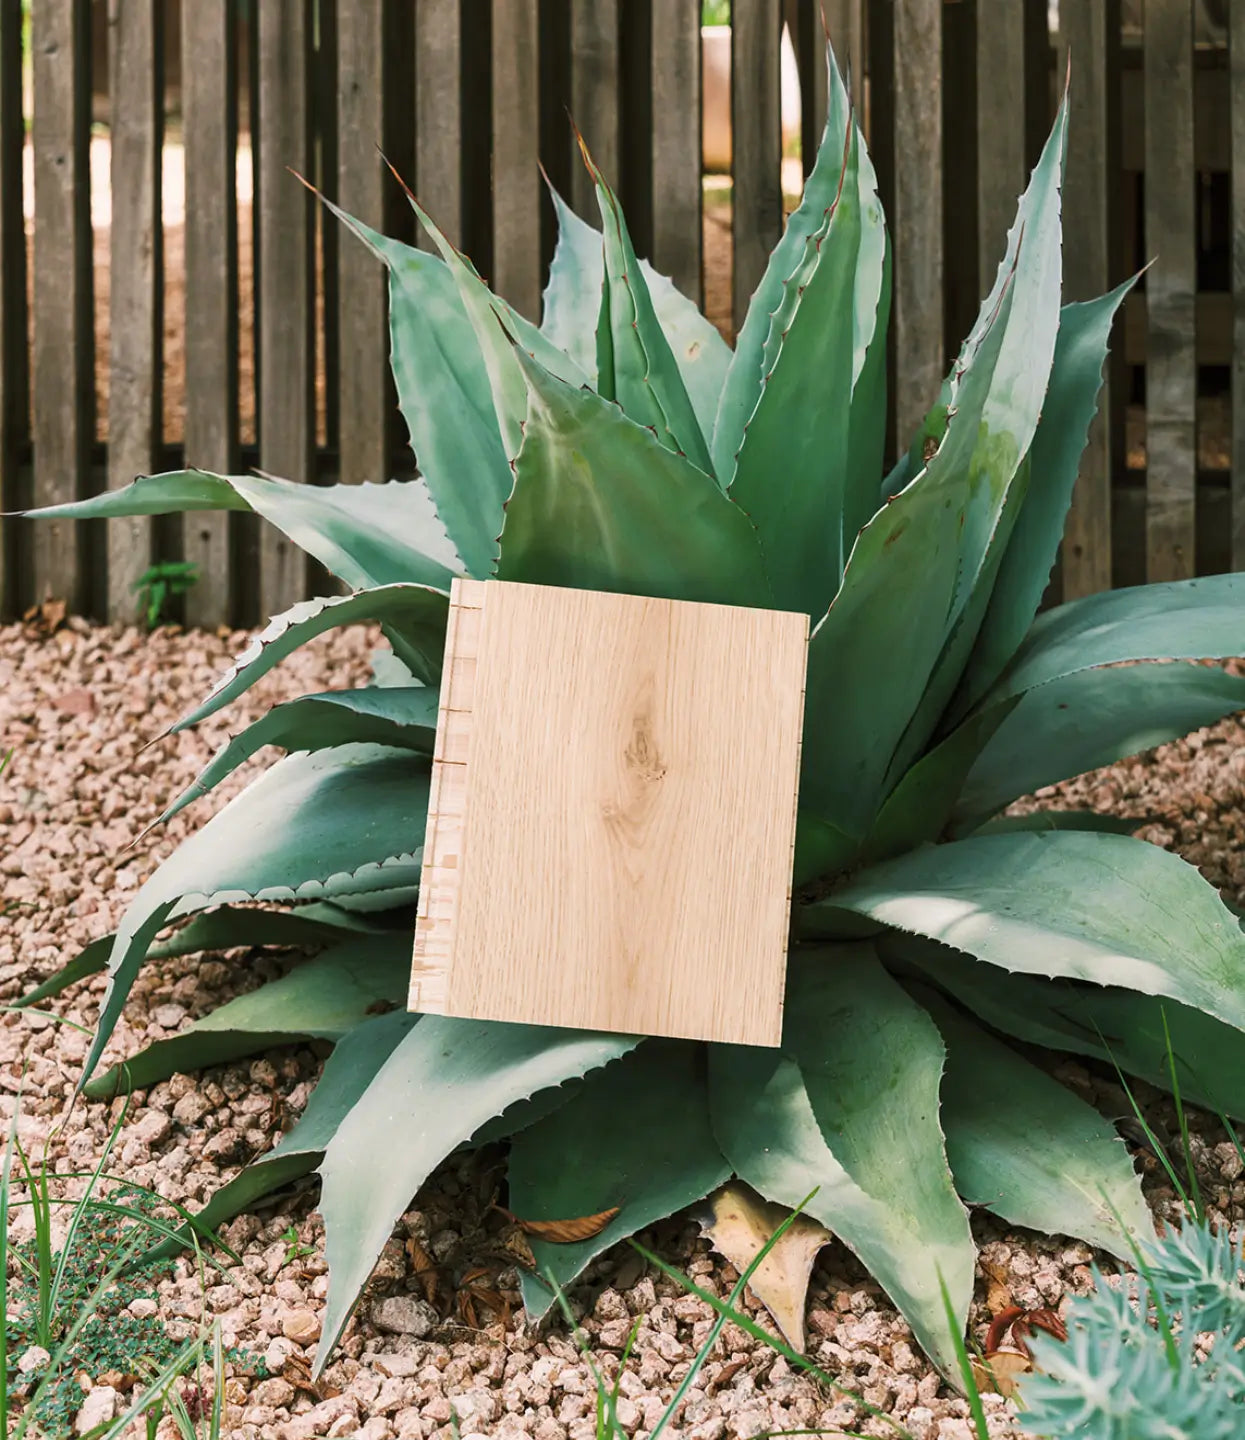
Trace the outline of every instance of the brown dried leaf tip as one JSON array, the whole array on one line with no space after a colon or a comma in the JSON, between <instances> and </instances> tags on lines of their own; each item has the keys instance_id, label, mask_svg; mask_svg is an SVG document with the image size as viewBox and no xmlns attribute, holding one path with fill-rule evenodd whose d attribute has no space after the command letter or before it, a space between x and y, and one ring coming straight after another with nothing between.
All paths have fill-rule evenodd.
<instances>
[{"instance_id":1,"label":"brown dried leaf tip","mask_svg":"<svg viewBox=\"0 0 1245 1440\"><path fill-rule=\"evenodd\" d=\"M616 1206L590 1216L559 1220L539 1221L512 1217L524 1234L553 1244L570 1244L590 1239L601 1233L619 1213L620 1207Z\"/></svg>"}]
</instances>

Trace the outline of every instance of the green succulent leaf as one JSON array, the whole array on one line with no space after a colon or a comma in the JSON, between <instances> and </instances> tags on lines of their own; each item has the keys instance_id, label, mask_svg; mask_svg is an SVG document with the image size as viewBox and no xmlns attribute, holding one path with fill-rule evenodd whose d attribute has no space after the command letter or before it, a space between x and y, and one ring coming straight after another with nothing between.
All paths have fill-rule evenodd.
<instances>
[{"instance_id":1,"label":"green succulent leaf","mask_svg":"<svg viewBox=\"0 0 1245 1440\"><path fill-rule=\"evenodd\" d=\"M339 1041L330 1056L299 1120L272 1150L256 1159L234 1179L215 1192L195 1218L201 1225L214 1229L251 1207L260 1199L313 1173L335 1133L392 1053L422 1017L401 1010L363 1020ZM154 1261L182 1247L170 1239L143 1257ZM183 1226L184 1244L190 1244L190 1230Z\"/></svg>"},{"instance_id":2,"label":"green succulent leaf","mask_svg":"<svg viewBox=\"0 0 1245 1440\"><path fill-rule=\"evenodd\" d=\"M431 755L434 747L439 698L437 689L426 686L370 687L309 695L274 707L239 734L228 740L194 781L159 818L162 823L211 790L266 745L275 745L289 752L318 750L347 743L375 743Z\"/></svg>"},{"instance_id":3,"label":"green succulent leaf","mask_svg":"<svg viewBox=\"0 0 1245 1440\"><path fill-rule=\"evenodd\" d=\"M327 1145L320 1169L323 1182L320 1209L325 1221L330 1283L321 1343L317 1349L317 1373L323 1368L395 1223L437 1163L488 1120L517 1101L580 1076L628 1053L640 1043L636 1037L426 1016L401 1041ZM376 1155L386 1155L386 1165L377 1169Z\"/></svg>"},{"instance_id":4,"label":"green succulent leaf","mask_svg":"<svg viewBox=\"0 0 1245 1440\"><path fill-rule=\"evenodd\" d=\"M386 626L398 655L419 679L434 685L440 677L448 612L448 595L421 585L393 584L344 596L332 596L303 601L271 620L195 709L171 727L171 734L194 725L234 700L282 660L316 636L347 624L380 622Z\"/></svg>"},{"instance_id":5,"label":"green succulent leaf","mask_svg":"<svg viewBox=\"0 0 1245 1440\"><path fill-rule=\"evenodd\" d=\"M742 510L728 499L710 477L594 392L567 386L526 355L517 352L531 395L523 448L515 463L515 490L507 507L497 578L651 596L751 606L772 604L755 530Z\"/></svg>"},{"instance_id":6,"label":"green succulent leaf","mask_svg":"<svg viewBox=\"0 0 1245 1440\"><path fill-rule=\"evenodd\" d=\"M1154 1228L1133 1163L1114 1127L1075 1094L950 1006L935 993L921 989L915 996L932 1015L947 1047L947 1063L942 1086L942 1113L948 1156L958 1192L969 1204L982 1205L1011 1224L1079 1238L1132 1264L1131 1244L1153 1236Z\"/></svg>"},{"instance_id":7,"label":"green succulent leaf","mask_svg":"<svg viewBox=\"0 0 1245 1440\"><path fill-rule=\"evenodd\" d=\"M959 948L1005 970L1118 985L1188 1004L1245 1031L1245 934L1213 889L1191 865L1157 846L1126 836L1059 830L976 836L946 845L928 846L864 871L845 887L802 913L816 935L818 911L846 911Z\"/></svg>"},{"instance_id":8,"label":"green succulent leaf","mask_svg":"<svg viewBox=\"0 0 1245 1440\"><path fill-rule=\"evenodd\" d=\"M409 985L413 937L410 930L356 935L334 945L282 977L231 1000L170 1039L155 1042L127 1060L104 1071L82 1088L91 1099L147 1088L177 1072L187 1073L250 1055L303 1038L337 1040L372 1014L403 1006Z\"/></svg>"},{"instance_id":9,"label":"green succulent leaf","mask_svg":"<svg viewBox=\"0 0 1245 1440\"><path fill-rule=\"evenodd\" d=\"M860 244L854 295L853 383L849 427L849 454L842 523L844 564L860 530L880 507L877 485L885 450L887 406L887 338L891 306L892 266L889 240L878 192L878 179L863 138L859 142Z\"/></svg>"},{"instance_id":10,"label":"green succulent leaf","mask_svg":"<svg viewBox=\"0 0 1245 1440\"><path fill-rule=\"evenodd\" d=\"M451 578L462 568L432 505L423 480L354 485L306 485L261 475L222 476L199 470L183 470L139 478L130 485L75 502L27 513L78 519L102 519L217 510L250 511L262 516L354 590L406 581L448 590Z\"/></svg>"},{"instance_id":11,"label":"green succulent leaf","mask_svg":"<svg viewBox=\"0 0 1245 1440\"><path fill-rule=\"evenodd\" d=\"M1245 708L1245 679L1212 666L1176 662L1116 666L1079 671L1028 691L1015 703L1014 698L980 712L952 735L951 741L998 716L966 776L953 810L961 829L968 829L1020 796L1180 737ZM1008 715L1003 707L1015 704Z\"/></svg>"},{"instance_id":12,"label":"green succulent leaf","mask_svg":"<svg viewBox=\"0 0 1245 1440\"><path fill-rule=\"evenodd\" d=\"M616 196L592 161L581 140L584 161L595 184L603 228L603 277L597 333L597 390L605 399L616 400L631 419L653 430L661 444L686 457L706 474L713 474L708 448L673 354L660 323Z\"/></svg>"},{"instance_id":13,"label":"green succulent leaf","mask_svg":"<svg viewBox=\"0 0 1245 1440\"><path fill-rule=\"evenodd\" d=\"M1009 814L996 817L976 829L973 833L979 835L1006 833L1020 831L1075 830L1130 835L1154 821L1155 816L1121 816L1084 810L1060 811L1043 809L1020 814Z\"/></svg>"},{"instance_id":14,"label":"green succulent leaf","mask_svg":"<svg viewBox=\"0 0 1245 1440\"><path fill-rule=\"evenodd\" d=\"M949 1373L954 1367L954 1348L946 1325L937 1276L945 1274L961 1324L965 1323L973 1285L974 1251L966 1214L953 1189L938 1121L938 1091L944 1048L933 1024L864 949L849 953L818 956L792 972L798 988L787 1000L788 1028L799 1010L805 1021L784 1039L784 1051L715 1045L710 1052L710 1096L715 1133L736 1174L768 1199L793 1207L818 1187L805 1209L859 1255L912 1326L920 1345Z\"/></svg>"},{"instance_id":15,"label":"green succulent leaf","mask_svg":"<svg viewBox=\"0 0 1245 1440\"><path fill-rule=\"evenodd\" d=\"M805 256L807 243L821 230L840 187L849 117L846 95L831 50L827 45L829 107L814 167L806 180L800 204L788 219L781 237L771 253L765 271L749 304L722 387L711 446L714 473L729 486L748 422L757 406L765 373L770 369L766 354L772 335L771 318L781 303L787 284Z\"/></svg>"},{"instance_id":16,"label":"green succulent leaf","mask_svg":"<svg viewBox=\"0 0 1245 1440\"><path fill-rule=\"evenodd\" d=\"M996 1030L1029 1044L1093 1057L1168 1091L1171 1086L1168 1049L1169 1036L1184 1100L1245 1119L1245 1053L1239 1031L1185 1004L1116 987L1005 972L957 951L908 936L893 935L880 942L889 963L913 967Z\"/></svg>"},{"instance_id":17,"label":"green succulent leaf","mask_svg":"<svg viewBox=\"0 0 1245 1440\"><path fill-rule=\"evenodd\" d=\"M553 1244L532 1238L537 1273L522 1272L523 1299L530 1314L541 1317L556 1298L544 1279L547 1271L561 1288L569 1286L594 1256L646 1226L700 1200L731 1174L710 1127L704 1047L688 1042L650 1040L618 1062L590 1075L574 1097L545 1119L521 1132L512 1143L509 1165L509 1207L524 1220L553 1220L595 1215L618 1206L620 1212L596 1237L573 1244Z\"/></svg>"},{"instance_id":18,"label":"green succulent leaf","mask_svg":"<svg viewBox=\"0 0 1245 1440\"><path fill-rule=\"evenodd\" d=\"M558 238L544 299L544 312L541 329L549 340L569 355L584 372L596 380L596 343L594 322L599 310L604 277L603 234L581 218L550 184L549 189L558 222ZM637 263L660 325L668 343L703 436L711 435L724 380L731 358L731 349L696 305L644 259Z\"/></svg>"},{"instance_id":19,"label":"green succulent leaf","mask_svg":"<svg viewBox=\"0 0 1245 1440\"><path fill-rule=\"evenodd\" d=\"M807 238L805 253L788 281L773 317L758 402L745 427L728 492L756 524L775 601L784 609L804 610L819 619L837 591L845 558L845 514L850 461L850 423L855 353L855 296L861 236L861 206L858 186L859 138L854 122L847 127L848 142L839 189L821 227Z\"/></svg>"},{"instance_id":20,"label":"green succulent leaf","mask_svg":"<svg viewBox=\"0 0 1245 1440\"><path fill-rule=\"evenodd\" d=\"M187 897L200 896L203 906L218 900L264 900L335 899L415 885L420 870L415 852L422 845L429 789L428 759L381 746L349 745L322 752L289 756L276 764L182 844L138 892L119 925L108 962L110 980L95 1040L84 1068L83 1082L89 1079L114 1028L134 978L154 938ZM408 851L395 848L405 839Z\"/></svg>"},{"instance_id":21,"label":"green succulent leaf","mask_svg":"<svg viewBox=\"0 0 1245 1440\"><path fill-rule=\"evenodd\" d=\"M1061 311L1050 381L1030 453L1030 481L1028 493L1005 551L964 681L964 700L970 703L988 688L1011 660L1033 621L1056 560L1089 428L1097 409L1112 324L1119 307L1135 282L1135 277L1096 300L1065 305Z\"/></svg>"}]
</instances>

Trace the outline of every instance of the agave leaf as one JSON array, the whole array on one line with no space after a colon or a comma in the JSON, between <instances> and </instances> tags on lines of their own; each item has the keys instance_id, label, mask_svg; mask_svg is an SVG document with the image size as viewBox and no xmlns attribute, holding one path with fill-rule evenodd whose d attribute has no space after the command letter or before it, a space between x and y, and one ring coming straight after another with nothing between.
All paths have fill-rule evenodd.
<instances>
[{"instance_id":1,"label":"agave leaf","mask_svg":"<svg viewBox=\"0 0 1245 1440\"><path fill-rule=\"evenodd\" d=\"M980 632L964 678L964 701L970 703L992 684L1015 653L1033 621L1054 566L1090 425L1096 412L1111 327L1120 304L1135 283L1135 276L1108 294L1090 302L1065 305L1061 311L1050 381L1031 449L1029 490L1003 557Z\"/></svg>"},{"instance_id":2,"label":"agave leaf","mask_svg":"<svg viewBox=\"0 0 1245 1440\"><path fill-rule=\"evenodd\" d=\"M326 206L386 265L389 278L389 321L392 369L399 403L419 466L440 517L469 574L482 579L492 571L504 504L511 484L508 459L494 408L490 378L475 330L449 267L435 256L387 238L324 200Z\"/></svg>"},{"instance_id":3,"label":"agave leaf","mask_svg":"<svg viewBox=\"0 0 1245 1440\"><path fill-rule=\"evenodd\" d=\"M1039 810L1021 814L1010 814L996 817L972 832L981 835L1020 831L1075 830L1121 834L1133 834L1139 829L1153 822L1156 817L1147 815L1127 817L1084 810L1068 811Z\"/></svg>"},{"instance_id":4,"label":"agave leaf","mask_svg":"<svg viewBox=\"0 0 1245 1440\"><path fill-rule=\"evenodd\" d=\"M372 745L346 745L329 751L289 756L274 765L175 851L140 889L118 927L108 965L110 980L95 1041L85 1064L83 1080L89 1079L113 1030L136 973L154 938L181 902L198 895L202 901L331 899L413 885L418 879L417 849L422 845L429 788L429 761L410 753ZM410 852L396 850L403 836L409 838Z\"/></svg>"},{"instance_id":5,"label":"agave leaf","mask_svg":"<svg viewBox=\"0 0 1245 1440\"><path fill-rule=\"evenodd\" d=\"M399 655L419 679L435 684L440 678L449 597L441 592L419 585L395 584L342 596L323 597L301 602L273 619L218 681L204 701L170 728L172 733L191 727L247 691L259 678L309 640L329 630L346 624L380 622L386 624Z\"/></svg>"},{"instance_id":6,"label":"agave leaf","mask_svg":"<svg viewBox=\"0 0 1245 1440\"><path fill-rule=\"evenodd\" d=\"M204 913L194 914L189 922L149 947L145 959L157 960L207 951L256 946L275 946L285 948L314 948L349 931L370 932L376 927L329 904L314 903L291 910L276 911L250 907L224 905ZM71 984L105 969L116 937L110 933L90 942L80 953L16 1002L20 1006L33 1006L64 991ZM197 896L170 912L170 924L197 908L202 900ZM212 896L205 903L214 904Z\"/></svg>"},{"instance_id":7,"label":"agave leaf","mask_svg":"<svg viewBox=\"0 0 1245 1440\"><path fill-rule=\"evenodd\" d=\"M1076 1095L931 992L919 987L915 996L933 1016L948 1050L941 1092L947 1151L958 1192L970 1204L982 1205L1010 1223L1049 1233L1073 1235L1131 1264L1130 1232L1135 1241L1153 1236L1153 1224L1131 1159L1114 1127Z\"/></svg>"},{"instance_id":8,"label":"agave leaf","mask_svg":"<svg viewBox=\"0 0 1245 1440\"><path fill-rule=\"evenodd\" d=\"M323 1182L320 1209L325 1221L330 1284L321 1342L317 1348L316 1374L322 1370L398 1217L439 1162L493 1116L515 1102L620 1058L641 1042L635 1037L427 1016L399 1044L326 1147L320 1170ZM385 1165L377 1168L376 1156L387 1156Z\"/></svg>"},{"instance_id":9,"label":"agave leaf","mask_svg":"<svg viewBox=\"0 0 1245 1440\"><path fill-rule=\"evenodd\" d=\"M801 803L847 833L863 839L887 791L924 747L954 687L980 621L1019 496L1009 499L1037 424L1056 338L1060 279L1058 189L1066 114L1064 105L1022 203L991 310L984 309L954 386L954 415L924 471L869 521L857 538L837 596L810 639Z\"/></svg>"},{"instance_id":10,"label":"agave leaf","mask_svg":"<svg viewBox=\"0 0 1245 1440\"><path fill-rule=\"evenodd\" d=\"M849 453L842 522L844 562L860 530L881 506L876 487L885 449L887 405L887 339L891 304L892 270L890 246L879 196L876 173L862 138L859 144L859 179L861 234L854 295L854 331L853 382L849 428Z\"/></svg>"},{"instance_id":11,"label":"agave leaf","mask_svg":"<svg viewBox=\"0 0 1245 1440\"><path fill-rule=\"evenodd\" d=\"M524 1302L532 1316L543 1316L555 1298L545 1279L547 1271L565 1289L597 1254L646 1226L704 1197L730 1174L710 1128L702 1046L687 1042L650 1040L618 1062L590 1075L573 1098L546 1118L522 1131L512 1142L509 1166L510 1209L532 1219L590 1215L617 1206L620 1211L598 1234L574 1244L550 1244L535 1238L531 1242L538 1273L522 1272Z\"/></svg>"},{"instance_id":12,"label":"agave leaf","mask_svg":"<svg viewBox=\"0 0 1245 1440\"><path fill-rule=\"evenodd\" d=\"M775 600L782 607L821 617L837 589L845 558L844 524L850 460L850 416L855 360L855 296L861 236L861 208L858 184L859 140L855 124L849 124L840 186L824 224L806 241L806 257L790 278L773 317L758 402L745 428L728 491L757 527Z\"/></svg>"},{"instance_id":13,"label":"agave leaf","mask_svg":"<svg viewBox=\"0 0 1245 1440\"><path fill-rule=\"evenodd\" d=\"M26 513L82 519L219 510L252 511L268 521L353 589L407 581L445 589L462 567L434 511L423 480L379 484L307 485L259 475L224 476L197 470L185 470L138 478L130 485L75 502Z\"/></svg>"},{"instance_id":14,"label":"agave leaf","mask_svg":"<svg viewBox=\"0 0 1245 1440\"><path fill-rule=\"evenodd\" d=\"M840 996L801 990L799 1004L825 1000L826 1007L808 1018L816 1036L797 1036L802 1052L807 1038L816 1042L801 1064L789 1053L751 1047L715 1046L710 1049L710 1099L715 1133L737 1175L768 1199L793 1208L817 1187L804 1209L858 1254L913 1328L920 1344L949 1374L955 1363L938 1284L939 1267L947 1279L961 1323L965 1323L972 1288L974 1254L966 1215L953 1190L937 1120L942 1045L932 1023L872 961L842 954L844 988ZM822 1052L835 1051L844 1040L848 1050L834 1074L847 1077L846 1089L838 1098ZM846 1004L860 1033L833 1028ZM817 957L833 984L841 955ZM789 1022L797 1009L794 994L786 1010Z\"/></svg>"},{"instance_id":15,"label":"agave leaf","mask_svg":"<svg viewBox=\"0 0 1245 1440\"><path fill-rule=\"evenodd\" d=\"M972 829L986 817L1022 795L1167 742L1245 708L1245 679L1214 667L1179 661L1082 670L1027 691L1015 704L1015 697L981 712L953 734L951 740L994 715L999 717L967 774L953 810L961 830ZM1002 714L1004 705L1014 706L1010 714Z\"/></svg>"},{"instance_id":16,"label":"agave leaf","mask_svg":"<svg viewBox=\"0 0 1245 1440\"><path fill-rule=\"evenodd\" d=\"M889 964L915 969L996 1030L1029 1044L1093 1057L1170 1091L1169 1034L1183 1099L1245 1119L1245 1051L1238 1031L1187 1005L1121 988L1005 972L961 952L914 937L894 933L878 942Z\"/></svg>"},{"instance_id":17,"label":"agave leaf","mask_svg":"<svg viewBox=\"0 0 1245 1440\"><path fill-rule=\"evenodd\" d=\"M472 326L489 380L496 418L507 458L512 462L521 447L527 403L526 387L515 361L516 344L564 382L576 387L588 384L587 374L567 355L487 287L468 258L452 244L407 188L403 186L412 210L441 255L458 290L464 310Z\"/></svg>"},{"instance_id":18,"label":"agave leaf","mask_svg":"<svg viewBox=\"0 0 1245 1440\"><path fill-rule=\"evenodd\" d=\"M274 707L238 735L228 740L194 781L160 817L160 824L211 790L262 748L272 744L288 751L312 751L352 742L381 744L431 755L434 747L439 699L438 690L427 686L373 687L313 694Z\"/></svg>"},{"instance_id":19,"label":"agave leaf","mask_svg":"<svg viewBox=\"0 0 1245 1440\"><path fill-rule=\"evenodd\" d=\"M195 1219L213 1230L254 1205L257 1200L314 1172L331 1138L396 1047L422 1017L401 1010L363 1020L339 1041L330 1056L299 1120L274 1148L251 1163L237 1177L216 1191ZM150 1251L143 1259L154 1260L175 1253L181 1246L171 1239ZM190 1231L183 1227L184 1245L190 1243Z\"/></svg>"},{"instance_id":20,"label":"agave leaf","mask_svg":"<svg viewBox=\"0 0 1245 1440\"><path fill-rule=\"evenodd\" d=\"M544 299L543 334L561 349L594 381L596 370L595 319L599 311L604 274L602 233L580 217L550 184L549 190L558 222L558 238ZM645 260L638 262L659 323L671 350L703 436L711 435L724 380L733 353L714 325L706 319L697 306Z\"/></svg>"},{"instance_id":21,"label":"agave leaf","mask_svg":"<svg viewBox=\"0 0 1245 1440\"><path fill-rule=\"evenodd\" d=\"M788 219L782 236L771 253L763 276L751 299L721 391L711 447L714 470L724 484L729 484L747 424L757 406L764 376L772 366L766 364L766 350L771 338L771 318L779 306L788 281L799 266L808 242L823 226L826 214L839 190L849 115L845 92L831 50L827 44L829 106L814 168L806 180L801 203Z\"/></svg>"},{"instance_id":22,"label":"agave leaf","mask_svg":"<svg viewBox=\"0 0 1245 1440\"><path fill-rule=\"evenodd\" d=\"M531 396L523 448L515 463L515 489L506 511L497 578L652 596L755 606L772 604L756 534L748 518L701 469L659 443L652 432L628 419L615 405L591 391L569 387L517 350Z\"/></svg>"},{"instance_id":23,"label":"agave leaf","mask_svg":"<svg viewBox=\"0 0 1245 1440\"><path fill-rule=\"evenodd\" d=\"M413 937L409 930L368 935L360 934L339 942L282 977L230 1001L167 1040L158 1041L96 1077L83 1088L88 1097L102 1098L147 1088L177 1072L187 1073L311 1037L336 1041L372 1014L403 1007L409 984Z\"/></svg>"},{"instance_id":24,"label":"agave leaf","mask_svg":"<svg viewBox=\"0 0 1245 1440\"><path fill-rule=\"evenodd\" d=\"M1153 659L1219 659L1236 656L1245 645L1245 574L1219 574L1192 580L1151 584L1104 592L1058 606L1039 615L1007 670L982 700L978 709L1076 672L1098 666Z\"/></svg>"},{"instance_id":25,"label":"agave leaf","mask_svg":"<svg viewBox=\"0 0 1245 1440\"><path fill-rule=\"evenodd\" d=\"M597 390L605 399L616 400L631 419L650 428L665 447L685 456L706 474L713 474L708 448L672 352L659 320L617 199L580 140L584 161L594 182L603 226L603 278L597 334Z\"/></svg>"},{"instance_id":26,"label":"agave leaf","mask_svg":"<svg viewBox=\"0 0 1245 1440\"><path fill-rule=\"evenodd\" d=\"M1193 866L1161 848L1127 836L1057 831L991 834L924 848L865 870L831 897L802 911L811 933L817 934L818 912L845 910L958 948L1007 970L1117 985L1188 1004L1245 1031L1245 934L1213 889Z\"/></svg>"}]
</instances>

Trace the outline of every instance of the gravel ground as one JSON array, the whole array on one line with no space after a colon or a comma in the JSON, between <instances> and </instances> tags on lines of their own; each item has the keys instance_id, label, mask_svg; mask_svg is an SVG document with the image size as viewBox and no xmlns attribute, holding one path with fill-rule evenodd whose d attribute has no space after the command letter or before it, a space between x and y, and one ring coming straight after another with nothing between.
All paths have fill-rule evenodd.
<instances>
[{"instance_id":1,"label":"gravel ground","mask_svg":"<svg viewBox=\"0 0 1245 1440\"><path fill-rule=\"evenodd\" d=\"M500 1319L454 1283L483 1268L486 1288L513 1286L502 1221L488 1206L497 1188L499 1153L445 1165L395 1231L370 1292L316 1394L305 1383L327 1285L314 1188L280 1199L226 1228L243 1263L204 1288L187 1263L161 1289L169 1325L188 1334L205 1309L221 1319L226 1340L266 1357L270 1379L231 1375L227 1433L250 1440L300 1440L310 1436L449 1437L452 1405L463 1435L531 1435L537 1440L586 1440L594 1434L592 1377L563 1326ZM247 641L244 634L117 631L72 621L49 634L30 626L0 627L0 748L14 751L0 788L0 999L10 1001L115 922L128 899L158 861L265 763L262 756L209 799L127 848L224 739L280 697L360 682L375 638L360 630L332 636L293 657L237 704L191 732L142 748L195 700ZM116 1169L195 1209L303 1106L323 1056L295 1047L192 1077L180 1076L133 1096L119 1144ZM1234 720L1027 801L1162 816L1144 835L1179 850L1232 900L1245 899L1245 748ZM810 1286L810 1353L829 1372L922 1440L970 1440L966 1409L921 1358L906 1327L849 1253L836 1243L823 1249ZM620 1421L637 1436L652 1427L710 1328L711 1310L620 1248L596 1263L573 1297L599 1366L614 1375L633 1318L644 1317L621 1387ZM730 1325L668 1434L692 1440L733 1440L776 1428L893 1434ZM0 1019L0 1114L9 1115L26 1061L21 1136L29 1147L49 1142L56 1168L68 1172L97 1157L119 1108L70 1102L86 1039L67 1027L11 1012ZM1089 1287L1091 1251L1080 1243L1014 1232L978 1214L983 1259L973 1322L977 1336L1001 1305L1052 1306ZM280 971L285 962L271 955L242 965L192 957L145 968L108 1054L123 1055ZM1239 1221L1245 1194L1239 1158L1215 1124L1193 1115L1193 1146L1208 1203ZM707 1249L693 1220L679 1216L647 1235L650 1244L716 1294L726 1294L737 1275ZM1115 1117L1128 1113L1123 1092L1077 1063L1064 1063L1057 1073ZM98 977L69 990L52 1008L88 1027L95 1023L103 987ZM432 1307L412 1266L413 1240L436 1260L450 1306ZM1138 1156L1157 1215L1170 1214L1175 1201L1153 1156ZM1157 1133L1176 1133L1169 1105L1139 1086ZM1009 1405L986 1396L993 1436L1016 1435ZM285 1233L292 1224L311 1253L289 1261ZM105 1394L92 1397L98 1415L112 1404Z\"/></svg>"}]
</instances>

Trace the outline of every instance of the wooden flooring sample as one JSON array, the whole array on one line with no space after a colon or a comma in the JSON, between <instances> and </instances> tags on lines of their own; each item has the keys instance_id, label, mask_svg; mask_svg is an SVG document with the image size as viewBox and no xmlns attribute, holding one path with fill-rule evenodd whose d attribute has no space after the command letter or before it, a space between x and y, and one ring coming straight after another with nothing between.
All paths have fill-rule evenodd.
<instances>
[{"instance_id":1,"label":"wooden flooring sample","mask_svg":"<svg viewBox=\"0 0 1245 1440\"><path fill-rule=\"evenodd\" d=\"M805 615L503 582L453 581L409 1009L456 1016L776 1046L781 1034L808 628Z\"/></svg>"}]
</instances>

